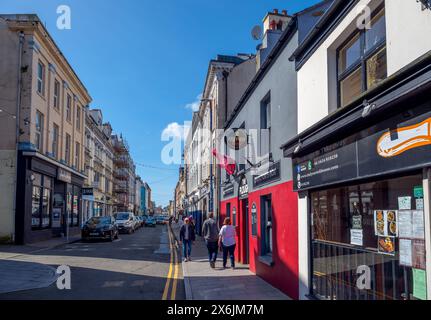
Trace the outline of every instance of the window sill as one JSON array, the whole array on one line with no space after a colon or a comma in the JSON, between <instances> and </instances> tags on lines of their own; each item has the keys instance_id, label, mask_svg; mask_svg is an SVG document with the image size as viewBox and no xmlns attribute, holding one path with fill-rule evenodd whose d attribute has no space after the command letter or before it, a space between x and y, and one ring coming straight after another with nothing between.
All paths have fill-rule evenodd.
<instances>
[{"instance_id":1,"label":"window sill","mask_svg":"<svg viewBox=\"0 0 431 320\"><path fill-rule=\"evenodd\" d=\"M273 267L274 266L274 262L272 258L272 256L267 255L265 256L259 256L258 261L270 267Z\"/></svg>"}]
</instances>

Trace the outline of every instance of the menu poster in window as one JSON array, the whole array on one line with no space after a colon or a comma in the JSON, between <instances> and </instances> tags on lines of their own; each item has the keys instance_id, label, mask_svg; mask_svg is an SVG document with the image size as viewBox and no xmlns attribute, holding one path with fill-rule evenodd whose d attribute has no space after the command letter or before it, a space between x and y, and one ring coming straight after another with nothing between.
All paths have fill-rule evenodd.
<instances>
[{"instance_id":1,"label":"menu poster in window","mask_svg":"<svg viewBox=\"0 0 431 320\"><path fill-rule=\"evenodd\" d=\"M73 213L76 214L78 213L78 198L77 196L73 196Z\"/></svg>"},{"instance_id":2,"label":"menu poster in window","mask_svg":"<svg viewBox=\"0 0 431 320\"><path fill-rule=\"evenodd\" d=\"M424 210L424 200L423 198L419 198L417 199L416 200L416 209L419 210Z\"/></svg>"},{"instance_id":3,"label":"menu poster in window","mask_svg":"<svg viewBox=\"0 0 431 320\"><path fill-rule=\"evenodd\" d=\"M350 230L351 234L351 243L352 245L363 246L363 230L361 229L352 229Z\"/></svg>"},{"instance_id":4,"label":"menu poster in window","mask_svg":"<svg viewBox=\"0 0 431 320\"><path fill-rule=\"evenodd\" d=\"M412 215L412 211L408 210L404 210L406 211L399 211L398 216L398 227L399 237L402 238L412 238L413 236L413 230Z\"/></svg>"},{"instance_id":5,"label":"menu poster in window","mask_svg":"<svg viewBox=\"0 0 431 320\"><path fill-rule=\"evenodd\" d=\"M398 200L399 210L411 210L412 208L411 206L412 202L412 198L409 196L406 196L402 197L398 197Z\"/></svg>"},{"instance_id":6,"label":"menu poster in window","mask_svg":"<svg viewBox=\"0 0 431 320\"><path fill-rule=\"evenodd\" d=\"M378 252L382 254L390 255L394 256L395 254L395 238L391 237L378 237Z\"/></svg>"},{"instance_id":7,"label":"menu poster in window","mask_svg":"<svg viewBox=\"0 0 431 320\"><path fill-rule=\"evenodd\" d=\"M385 214L383 210L378 210L374 211L374 215L375 235L377 236L387 236L386 227L386 223Z\"/></svg>"},{"instance_id":8,"label":"menu poster in window","mask_svg":"<svg viewBox=\"0 0 431 320\"><path fill-rule=\"evenodd\" d=\"M398 230L397 221L398 211L394 210L376 210L374 213L374 217L375 235L382 237L394 237L398 236Z\"/></svg>"},{"instance_id":9,"label":"menu poster in window","mask_svg":"<svg viewBox=\"0 0 431 320\"><path fill-rule=\"evenodd\" d=\"M413 268L424 270L426 269L426 265L425 246L425 241L423 240L413 240L412 243L413 248L412 251L413 251L412 262Z\"/></svg>"},{"instance_id":10,"label":"menu poster in window","mask_svg":"<svg viewBox=\"0 0 431 320\"><path fill-rule=\"evenodd\" d=\"M402 266L408 267L412 267L413 264L412 249L413 251L412 240L408 239L400 239L399 244L399 264Z\"/></svg>"},{"instance_id":11,"label":"menu poster in window","mask_svg":"<svg viewBox=\"0 0 431 320\"><path fill-rule=\"evenodd\" d=\"M416 239L425 239L425 231L424 216L424 212L422 211L413 211L412 214L412 222L413 226L412 233L412 237Z\"/></svg>"}]
</instances>

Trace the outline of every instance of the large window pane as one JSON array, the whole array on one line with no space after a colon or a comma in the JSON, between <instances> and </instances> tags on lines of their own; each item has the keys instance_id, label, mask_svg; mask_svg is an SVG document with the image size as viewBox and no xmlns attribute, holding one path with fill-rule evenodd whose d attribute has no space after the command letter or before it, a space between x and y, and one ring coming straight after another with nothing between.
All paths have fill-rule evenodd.
<instances>
[{"instance_id":1,"label":"large window pane","mask_svg":"<svg viewBox=\"0 0 431 320\"><path fill-rule=\"evenodd\" d=\"M38 228L40 227L41 219L40 206L41 192L41 188L38 186L34 186L32 192L32 228Z\"/></svg>"},{"instance_id":2,"label":"large window pane","mask_svg":"<svg viewBox=\"0 0 431 320\"><path fill-rule=\"evenodd\" d=\"M360 36L359 34L355 36L354 36L352 40L348 43L339 52L339 59L338 64L339 70L339 74L343 73L344 71L360 60L361 54Z\"/></svg>"},{"instance_id":3,"label":"large window pane","mask_svg":"<svg viewBox=\"0 0 431 320\"><path fill-rule=\"evenodd\" d=\"M47 229L50 225L51 207L51 190L46 188L43 189L42 208L42 227Z\"/></svg>"},{"instance_id":4,"label":"large window pane","mask_svg":"<svg viewBox=\"0 0 431 320\"><path fill-rule=\"evenodd\" d=\"M311 198L312 212L311 216L312 230L313 280L313 293L322 298L338 300L348 299L373 300L413 299L412 268L400 266L400 240L398 236L393 237L395 254L384 254L378 248L381 238L375 234L374 210L400 210L399 203L400 199L408 199L410 210L423 211L421 193L416 191L422 187L422 174L409 176L326 190L312 193ZM370 288L361 288L357 286L358 269L369 268L370 272ZM361 230L363 235L362 246L356 243L352 245L351 230Z\"/></svg>"},{"instance_id":5,"label":"large window pane","mask_svg":"<svg viewBox=\"0 0 431 320\"><path fill-rule=\"evenodd\" d=\"M371 22L371 29L366 31L365 34L365 50L367 50L371 49L375 46L383 41L386 37L386 30L385 11L383 10L373 18Z\"/></svg>"},{"instance_id":6,"label":"large window pane","mask_svg":"<svg viewBox=\"0 0 431 320\"><path fill-rule=\"evenodd\" d=\"M370 89L376 86L382 81L387 78L387 65L386 52L386 48L384 48L369 59L367 61L367 88Z\"/></svg>"},{"instance_id":7,"label":"large window pane","mask_svg":"<svg viewBox=\"0 0 431 320\"><path fill-rule=\"evenodd\" d=\"M359 68L351 74L345 79L340 82L341 98L341 104L343 107L354 101L362 92L362 68Z\"/></svg>"}]
</instances>

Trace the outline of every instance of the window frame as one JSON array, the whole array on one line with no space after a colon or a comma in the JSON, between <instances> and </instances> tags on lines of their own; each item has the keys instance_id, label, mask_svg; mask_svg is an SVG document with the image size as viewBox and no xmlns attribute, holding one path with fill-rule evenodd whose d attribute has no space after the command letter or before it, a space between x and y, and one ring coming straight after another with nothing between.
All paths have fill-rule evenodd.
<instances>
[{"instance_id":1,"label":"window frame","mask_svg":"<svg viewBox=\"0 0 431 320\"><path fill-rule=\"evenodd\" d=\"M44 118L44 114L38 110L36 110L36 114L35 133L35 138L38 142L39 145L36 145L36 142L35 144L36 150L42 153L43 151L44 143L44 123L45 119ZM39 130L38 127L38 122L39 124ZM38 136L38 140L37 138Z\"/></svg>"},{"instance_id":2,"label":"window frame","mask_svg":"<svg viewBox=\"0 0 431 320\"><path fill-rule=\"evenodd\" d=\"M81 131L81 109L79 105L77 105L76 110L76 129L79 131Z\"/></svg>"},{"instance_id":3,"label":"window frame","mask_svg":"<svg viewBox=\"0 0 431 320\"><path fill-rule=\"evenodd\" d=\"M70 160L71 154L71 136L67 133L66 132L65 141L65 160L68 165L70 165L71 159Z\"/></svg>"},{"instance_id":4,"label":"window frame","mask_svg":"<svg viewBox=\"0 0 431 320\"><path fill-rule=\"evenodd\" d=\"M260 134L259 153L261 157L265 155L262 154L262 130L268 130L268 154L271 154L272 151L271 146L271 133L272 121L271 95L271 91L269 91L261 101L260 104L260 127L261 131Z\"/></svg>"},{"instance_id":5,"label":"window frame","mask_svg":"<svg viewBox=\"0 0 431 320\"><path fill-rule=\"evenodd\" d=\"M338 107L337 109L345 107L353 102L353 101L343 106L341 90L341 83L358 70L361 69L361 90L362 94L369 90L367 86L367 63L370 58L377 54L382 50L387 47L387 42L386 31L383 38L378 43L367 49L366 46L366 38L367 29L356 31L349 35L345 41L336 49L336 66L337 88L337 103ZM360 50L360 57L342 72L340 74L340 52L359 34ZM370 21L372 22L372 20L383 12L383 16L386 22L386 9L383 3L372 13ZM385 25L385 32L386 30L386 23Z\"/></svg>"},{"instance_id":6,"label":"window frame","mask_svg":"<svg viewBox=\"0 0 431 320\"><path fill-rule=\"evenodd\" d=\"M52 144L51 149L52 147L52 154L55 159L58 159L59 142L60 128L56 123L53 123L53 129Z\"/></svg>"},{"instance_id":7,"label":"window frame","mask_svg":"<svg viewBox=\"0 0 431 320\"><path fill-rule=\"evenodd\" d=\"M53 105L54 109L59 110L60 108L60 98L61 92L60 94L61 86L60 88L60 83L55 77L54 82L53 99Z\"/></svg>"},{"instance_id":8,"label":"window frame","mask_svg":"<svg viewBox=\"0 0 431 320\"><path fill-rule=\"evenodd\" d=\"M261 251L260 256L265 257L272 257L274 246L273 248L274 241L273 237L274 235L273 228L274 230L273 221L273 207L272 194L267 194L260 197L260 204L261 208L260 212L261 228ZM271 234L268 233L268 226L269 216L271 217L270 222L271 220ZM266 203L270 202L268 206L270 212L267 212L266 207Z\"/></svg>"},{"instance_id":9,"label":"window frame","mask_svg":"<svg viewBox=\"0 0 431 320\"><path fill-rule=\"evenodd\" d=\"M37 93L43 97L45 96L45 85L46 71L46 67L44 63L40 60L38 60L37 67L37 78L36 76L37 84L36 89ZM41 67L42 74L40 78L39 72ZM40 91L39 88L39 83L40 85Z\"/></svg>"},{"instance_id":10,"label":"window frame","mask_svg":"<svg viewBox=\"0 0 431 320\"><path fill-rule=\"evenodd\" d=\"M70 124L72 120L72 98L70 94L68 92L66 100L66 122L67 120Z\"/></svg>"}]
</instances>

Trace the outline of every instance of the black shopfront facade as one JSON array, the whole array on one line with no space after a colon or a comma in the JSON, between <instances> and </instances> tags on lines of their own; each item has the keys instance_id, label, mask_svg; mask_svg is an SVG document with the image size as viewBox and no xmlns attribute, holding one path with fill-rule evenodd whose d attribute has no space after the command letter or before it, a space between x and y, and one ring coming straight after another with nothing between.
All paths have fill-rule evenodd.
<instances>
[{"instance_id":1,"label":"black shopfront facade","mask_svg":"<svg viewBox=\"0 0 431 320\"><path fill-rule=\"evenodd\" d=\"M58 237L65 237L69 235L79 234L82 221L82 187L84 183L84 176L74 170L32 150L23 150L19 151L18 173L16 224L16 244L28 244L47 240Z\"/></svg>"},{"instance_id":2,"label":"black shopfront facade","mask_svg":"<svg viewBox=\"0 0 431 320\"><path fill-rule=\"evenodd\" d=\"M307 200L308 230L298 230L309 234L309 298L328 300L422 300L429 299L430 284L429 275L430 224L429 183L431 163L431 57L427 57L389 79L379 87L364 97L364 102L336 112L282 146L286 157L293 158L294 188L301 198Z\"/></svg>"}]
</instances>

